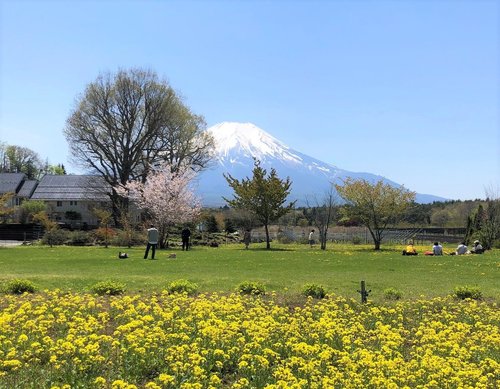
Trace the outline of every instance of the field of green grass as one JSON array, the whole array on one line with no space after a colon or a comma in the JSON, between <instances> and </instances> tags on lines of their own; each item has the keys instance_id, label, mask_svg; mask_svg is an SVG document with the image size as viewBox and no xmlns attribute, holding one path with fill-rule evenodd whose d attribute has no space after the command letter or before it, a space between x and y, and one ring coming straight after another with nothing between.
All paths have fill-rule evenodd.
<instances>
[{"instance_id":1,"label":"field of green grass","mask_svg":"<svg viewBox=\"0 0 500 389\"><path fill-rule=\"evenodd\" d=\"M268 292L274 291L285 296L298 295L305 283L322 284L328 292L349 298L359 299L358 289L361 280L366 280L367 288L372 290L368 300L382 301L384 290L391 287L403 292L403 299L429 298L449 295L455 287L467 285L479 287L485 298L500 301L500 250L489 251L483 255L449 256L436 257L420 255L413 257L401 256L402 246L388 246L376 253L371 246L355 245L330 245L326 251L304 245L285 245L273 244L273 250L265 250L264 244L253 244L248 251L240 245L223 245L217 248L195 247L186 253L178 249L158 250L156 260L143 260L144 246L128 249L112 247L69 247L25 246L0 248L0 283L15 278L31 279L40 289L56 289L79 291L88 291L95 282L109 279L125 283L128 293L146 293L162 290L171 280L186 279L198 284L200 292L232 292L241 281L260 281L266 285ZM126 251L130 257L122 260L118 259L118 251ZM176 253L177 259L168 259L169 253ZM431 247L416 247L421 253ZM452 251L451 245L444 250Z\"/></svg>"}]
</instances>

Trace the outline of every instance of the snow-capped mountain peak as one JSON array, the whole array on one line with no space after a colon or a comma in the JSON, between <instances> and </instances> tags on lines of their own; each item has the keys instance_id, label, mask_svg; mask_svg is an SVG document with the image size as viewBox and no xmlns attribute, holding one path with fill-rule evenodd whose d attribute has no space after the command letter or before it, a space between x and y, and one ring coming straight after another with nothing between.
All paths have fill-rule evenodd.
<instances>
[{"instance_id":1,"label":"snow-capped mountain peak","mask_svg":"<svg viewBox=\"0 0 500 389\"><path fill-rule=\"evenodd\" d=\"M206 129L214 137L216 164L202 173L198 179L199 190L205 206L220 206L225 204L223 197L228 198L232 197L232 190L223 175L228 174L237 179L251 176L254 162L254 158L260 161L263 168L267 170L274 168L281 178L290 177L292 181L292 191L289 200L298 200L297 204L305 205L305 199L314 196L320 196L331 187L332 183L342 183L345 178L365 179L372 183L381 180L395 186L400 185L381 176L369 173L350 172L292 149L252 123L223 122ZM430 202L441 199L435 196L417 194L417 202ZM334 139L324 141L334 142Z\"/></svg>"},{"instance_id":2,"label":"snow-capped mountain peak","mask_svg":"<svg viewBox=\"0 0 500 389\"><path fill-rule=\"evenodd\" d=\"M214 137L216 154L221 162L228 161L235 162L235 157L243 155L247 157L251 156L261 160L268 158L277 158L300 163L302 159L287 146L277 139L255 125L251 123L224 122L214 125L206 130Z\"/></svg>"}]
</instances>

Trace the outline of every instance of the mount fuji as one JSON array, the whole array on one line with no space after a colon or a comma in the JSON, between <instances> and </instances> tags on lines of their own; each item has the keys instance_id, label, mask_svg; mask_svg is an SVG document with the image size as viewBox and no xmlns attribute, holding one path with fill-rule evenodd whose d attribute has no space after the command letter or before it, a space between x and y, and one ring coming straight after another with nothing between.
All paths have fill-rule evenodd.
<instances>
[{"instance_id":1,"label":"mount fuji","mask_svg":"<svg viewBox=\"0 0 500 389\"><path fill-rule=\"evenodd\" d=\"M239 179L252 176L252 170L254 166L254 158L260 161L262 167L269 171L273 167L281 179L290 178L292 182L291 193L288 200L297 200L297 205L305 205L306 199L315 196L320 200L333 183L341 184L345 178L364 179L372 183L382 180L396 187L400 185L381 176L369 173L360 173L347 171L304 154L290 148L282 142L251 123L224 122L208 128L207 132L213 136L215 143L214 164L198 176L198 193L201 197L203 205L209 207L216 207L223 206L225 202L222 197L232 198L233 192L222 174L229 174L233 177ZM444 198L425 194L416 194L416 201L420 203L427 203L446 200Z\"/></svg>"}]
</instances>

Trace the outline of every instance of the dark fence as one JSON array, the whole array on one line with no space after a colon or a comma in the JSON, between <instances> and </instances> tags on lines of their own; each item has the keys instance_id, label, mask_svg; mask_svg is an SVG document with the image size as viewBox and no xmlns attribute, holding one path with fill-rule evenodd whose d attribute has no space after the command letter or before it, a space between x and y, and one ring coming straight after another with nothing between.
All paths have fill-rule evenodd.
<instances>
[{"instance_id":1,"label":"dark fence","mask_svg":"<svg viewBox=\"0 0 500 389\"><path fill-rule=\"evenodd\" d=\"M456 243L462 241L465 234L465 228L391 228L384 231L383 243L405 244L411 240L415 243L426 244L430 242L438 241L442 243ZM367 228L363 227L335 227L329 228L327 236L328 241L348 243L357 243L372 244L372 238ZM271 229L270 234L272 239L283 240L307 243L307 238L311 227L304 228L298 227L280 227ZM252 230L252 241L265 241L265 234L262 228ZM315 234L315 240L318 241L319 237L316 229Z\"/></svg>"},{"instance_id":2,"label":"dark fence","mask_svg":"<svg viewBox=\"0 0 500 389\"><path fill-rule=\"evenodd\" d=\"M0 240L32 241L40 239L43 235L43 228L38 224L0 224Z\"/></svg>"}]
</instances>

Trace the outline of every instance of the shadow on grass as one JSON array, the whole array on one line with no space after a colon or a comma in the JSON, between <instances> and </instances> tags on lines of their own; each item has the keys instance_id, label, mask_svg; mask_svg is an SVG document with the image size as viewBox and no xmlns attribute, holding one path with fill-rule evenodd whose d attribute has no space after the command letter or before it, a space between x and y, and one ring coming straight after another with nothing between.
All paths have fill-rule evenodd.
<instances>
[{"instance_id":1,"label":"shadow on grass","mask_svg":"<svg viewBox=\"0 0 500 389\"><path fill-rule=\"evenodd\" d=\"M273 252L285 252L289 251L289 252L298 250L291 248L281 248L283 247L276 248L270 247L272 248L268 249L264 247L253 247L255 248L250 248L248 249L242 248L241 251L254 251Z\"/></svg>"}]
</instances>

